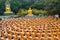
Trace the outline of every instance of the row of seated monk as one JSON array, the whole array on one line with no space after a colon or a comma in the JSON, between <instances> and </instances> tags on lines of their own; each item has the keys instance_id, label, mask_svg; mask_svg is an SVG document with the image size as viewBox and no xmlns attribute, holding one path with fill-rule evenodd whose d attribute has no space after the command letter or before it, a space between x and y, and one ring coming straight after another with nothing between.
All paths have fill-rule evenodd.
<instances>
[{"instance_id":1,"label":"row of seated monk","mask_svg":"<svg viewBox=\"0 0 60 40\"><path fill-rule=\"evenodd\" d=\"M0 40L60 40L60 19L58 19L58 20L52 17L45 18L43 17L41 18L29 18L31 19L25 18L11 18L3 20L0 22Z\"/></svg>"}]
</instances>

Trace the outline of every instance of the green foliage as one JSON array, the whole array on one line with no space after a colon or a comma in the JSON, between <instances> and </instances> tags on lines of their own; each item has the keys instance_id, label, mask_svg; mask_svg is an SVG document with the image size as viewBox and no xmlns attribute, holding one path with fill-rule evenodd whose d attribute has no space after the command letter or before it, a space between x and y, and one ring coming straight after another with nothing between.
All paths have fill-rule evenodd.
<instances>
[{"instance_id":1,"label":"green foliage","mask_svg":"<svg viewBox=\"0 0 60 40\"><path fill-rule=\"evenodd\" d=\"M44 14L44 15L48 13L49 12L45 10L41 10L33 9L33 12L35 15Z\"/></svg>"},{"instance_id":2,"label":"green foliage","mask_svg":"<svg viewBox=\"0 0 60 40\"><path fill-rule=\"evenodd\" d=\"M27 14L27 10L23 9L20 9L17 14L17 15L21 16L25 16Z\"/></svg>"},{"instance_id":3,"label":"green foliage","mask_svg":"<svg viewBox=\"0 0 60 40\"><path fill-rule=\"evenodd\" d=\"M60 0L49 0L51 1L47 0L46 3L45 11L46 10L48 10L48 12L50 15L59 14L60 12L59 13L60 9L59 11L60 7Z\"/></svg>"},{"instance_id":4,"label":"green foliage","mask_svg":"<svg viewBox=\"0 0 60 40\"><path fill-rule=\"evenodd\" d=\"M35 13L35 15L44 14L44 15L48 14L48 11L44 10L32 9L34 15ZM24 16L28 14L27 12L29 11L25 9L20 9L17 14L17 15L22 16Z\"/></svg>"},{"instance_id":5,"label":"green foliage","mask_svg":"<svg viewBox=\"0 0 60 40\"><path fill-rule=\"evenodd\" d=\"M0 15L2 15L5 9L5 5L4 7L5 3L4 5L5 1L6 0L0 0Z\"/></svg>"},{"instance_id":6,"label":"green foliage","mask_svg":"<svg viewBox=\"0 0 60 40\"><path fill-rule=\"evenodd\" d=\"M32 9L36 9L39 10L39 13L35 10L33 10L37 12L33 13L36 14L38 13L38 15L42 9L44 14L44 10L45 12L47 10L50 15L53 15L58 13L59 15L60 11L60 0L9 0L10 4L11 4L11 8L12 10L15 14L19 12L17 11L20 11L20 9L29 9L27 8L32 7ZM0 0L0 15L4 13L5 9L5 1L7 0Z\"/></svg>"}]
</instances>

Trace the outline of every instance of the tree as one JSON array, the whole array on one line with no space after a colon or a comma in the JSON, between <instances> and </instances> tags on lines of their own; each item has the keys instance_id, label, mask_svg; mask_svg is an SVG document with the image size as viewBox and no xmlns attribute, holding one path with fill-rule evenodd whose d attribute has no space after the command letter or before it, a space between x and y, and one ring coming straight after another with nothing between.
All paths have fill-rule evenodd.
<instances>
[{"instance_id":1,"label":"tree","mask_svg":"<svg viewBox=\"0 0 60 40\"><path fill-rule=\"evenodd\" d=\"M40 10L41 8L41 10L45 10L49 12L51 14L59 13L58 14L60 13L60 0L9 0L9 3L10 1L12 11L16 14L20 9L28 9L30 7ZM0 0L0 12L2 15L5 10L5 1L7 0Z\"/></svg>"}]
</instances>

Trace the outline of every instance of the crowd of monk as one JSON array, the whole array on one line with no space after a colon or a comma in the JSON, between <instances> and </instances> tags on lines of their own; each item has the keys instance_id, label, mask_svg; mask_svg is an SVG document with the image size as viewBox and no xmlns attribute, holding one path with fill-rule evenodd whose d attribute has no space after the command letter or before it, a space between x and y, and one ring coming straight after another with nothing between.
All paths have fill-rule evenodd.
<instances>
[{"instance_id":1,"label":"crowd of monk","mask_svg":"<svg viewBox=\"0 0 60 40\"><path fill-rule=\"evenodd\" d=\"M58 19L51 17L46 18L42 17L43 18L11 18L3 20L0 22L0 40L60 40L60 19L56 20Z\"/></svg>"}]
</instances>

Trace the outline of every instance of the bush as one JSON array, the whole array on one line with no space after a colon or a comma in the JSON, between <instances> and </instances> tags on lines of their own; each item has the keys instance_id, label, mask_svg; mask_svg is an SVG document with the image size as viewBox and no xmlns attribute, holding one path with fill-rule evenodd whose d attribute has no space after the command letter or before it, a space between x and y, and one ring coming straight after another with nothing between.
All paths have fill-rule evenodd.
<instances>
[{"instance_id":1,"label":"bush","mask_svg":"<svg viewBox=\"0 0 60 40\"><path fill-rule=\"evenodd\" d=\"M41 10L33 9L33 14L37 15L41 14L45 14L43 15L48 14L48 11L44 10Z\"/></svg>"},{"instance_id":2,"label":"bush","mask_svg":"<svg viewBox=\"0 0 60 40\"><path fill-rule=\"evenodd\" d=\"M20 9L17 14L17 15L22 16L28 15L27 14L27 10L23 9Z\"/></svg>"},{"instance_id":3,"label":"bush","mask_svg":"<svg viewBox=\"0 0 60 40\"><path fill-rule=\"evenodd\" d=\"M48 11L44 10L42 10L32 9L34 15L39 15L40 14L47 15L48 13ZM22 16L24 16L28 14L27 12L29 11L25 9L20 9L17 14L17 15Z\"/></svg>"}]
</instances>

